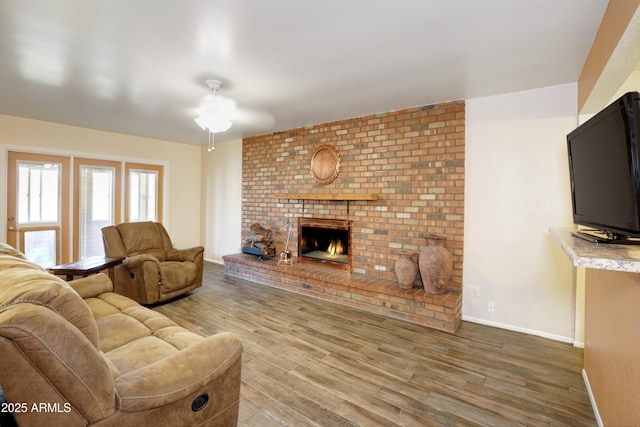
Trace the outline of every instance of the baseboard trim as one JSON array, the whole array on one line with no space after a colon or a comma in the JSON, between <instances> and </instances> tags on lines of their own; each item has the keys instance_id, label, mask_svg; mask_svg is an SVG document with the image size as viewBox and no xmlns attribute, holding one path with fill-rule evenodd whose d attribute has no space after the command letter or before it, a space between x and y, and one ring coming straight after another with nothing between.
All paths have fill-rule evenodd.
<instances>
[{"instance_id":1,"label":"baseboard trim","mask_svg":"<svg viewBox=\"0 0 640 427\"><path fill-rule=\"evenodd\" d=\"M597 423L599 427L604 427L604 425L598 410L597 406L588 378L587 372L583 368L582 375L591 404Z\"/></svg>"},{"instance_id":2,"label":"baseboard trim","mask_svg":"<svg viewBox=\"0 0 640 427\"><path fill-rule=\"evenodd\" d=\"M528 334L566 343L573 344L575 345L574 339L571 337L567 337L526 328L517 327L512 325L495 322L468 316L463 316L461 320L499 328Z\"/></svg>"}]
</instances>

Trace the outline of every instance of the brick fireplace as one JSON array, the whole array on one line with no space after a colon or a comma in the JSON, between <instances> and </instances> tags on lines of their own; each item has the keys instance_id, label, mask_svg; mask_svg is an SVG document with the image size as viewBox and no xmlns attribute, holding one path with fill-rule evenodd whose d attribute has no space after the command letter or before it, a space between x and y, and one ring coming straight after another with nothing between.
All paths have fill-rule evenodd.
<instances>
[{"instance_id":1,"label":"brick fireplace","mask_svg":"<svg viewBox=\"0 0 640 427\"><path fill-rule=\"evenodd\" d=\"M395 307L393 316L447 330L454 330L460 320L464 224L465 116L464 100L444 103L345 120L243 139L242 232L255 223L272 230L278 255L284 248L288 233L282 222L283 216L295 221L312 218L349 222L351 231L349 238L349 267L342 272L330 272L326 275L346 274L344 283L353 282L355 277L390 285L379 296L371 295L371 290L355 292L353 296L379 297L379 302L358 303L360 309L380 312L380 307ZM409 297L396 295L394 264L400 251L419 252L426 244L425 236L428 232L447 236L446 246L454 255L454 266L446 296L434 297L424 294L418 277ZM309 170L310 158L316 148L325 144L333 146L339 151L341 165L339 174L333 182L323 186L315 181ZM254 280L281 287L308 294L309 287L290 288L291 277L279 279L276 273L306 265L303 257L303 263L292 266L280 266L262 275L256 272ZM301 257L300 229L293 227L288 251ZM332 292L314 291L313 296L332 300ZM238 266L229 265L229 274L240 275ZM228 265L239 257L225 257L225 271ZM419 310L423 320L414 317Z\"/></svg>"}]
</instances>

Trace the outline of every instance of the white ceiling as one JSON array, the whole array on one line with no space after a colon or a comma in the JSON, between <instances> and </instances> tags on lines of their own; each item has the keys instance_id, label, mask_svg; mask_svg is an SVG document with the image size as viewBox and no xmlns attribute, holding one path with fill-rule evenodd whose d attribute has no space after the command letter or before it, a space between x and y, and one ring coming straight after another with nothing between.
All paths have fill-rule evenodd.
<instances>
[{"instance_id":1,"label":"white ceiling","mask_svg":"<svg viewBox=\"0 0 640 427\"><path fill-rule=\"evenodd\" d=\"M438 102L484 96L576 82L607 5L607 0L170 0L0 0L0 113L191 144L206 145L206 134L193 122L199 104L210 93L204 81L215 77L225 83L219 94L234 99L240 110L234 126L225 134L216 134L216 142Z\"/></svg>"}]
</instances>

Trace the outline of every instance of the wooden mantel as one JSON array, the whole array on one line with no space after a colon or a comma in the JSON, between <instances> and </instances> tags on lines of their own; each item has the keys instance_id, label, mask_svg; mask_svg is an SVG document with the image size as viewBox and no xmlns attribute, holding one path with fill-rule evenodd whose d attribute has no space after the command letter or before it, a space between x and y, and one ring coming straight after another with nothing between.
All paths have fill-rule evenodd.
<instances>
[{"instance_id":1,"label":"wooden mantel","mask_svg":"<svg viewBox=\"0 0 640 427\"><path fill-rule=\"evenodd\" d=\"M303 200L324 200L347 201L373 201L378 200L378 194L339 193L276 193L275 196L278 199Z\"/></svg>"}]
</instances>

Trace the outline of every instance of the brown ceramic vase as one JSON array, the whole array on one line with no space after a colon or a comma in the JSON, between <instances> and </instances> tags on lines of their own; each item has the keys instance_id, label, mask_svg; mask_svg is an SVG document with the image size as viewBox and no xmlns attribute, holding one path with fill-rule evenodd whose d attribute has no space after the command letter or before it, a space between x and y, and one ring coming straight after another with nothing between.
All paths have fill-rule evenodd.
<instances>
[{"instance_id":1,"label":"brown ceramic vase","mask_svg":"<svg viewBox=\"0 0 640 427\"><path fill-rule=\"evenodd\" d=\"M400 288L407 289L412 288L418 273L418 264L414 258L419 254L411 252L399 252L399 258L396 260L394 265L397 282Z\"/></svg>"},{"instance_id":2,"label":"brown ceramic vase","mask_svg":"<svg viewBox=\"0 0 640 427\"><path fill-rule=\"evenodd\" d=\"M426 236L428 245L419 255L419 268L421 277L425 291L430 294L441 294L445 292L452 271L453 263L453 259L452 255L443 245L446 237L434 234L429 234Z\"/></svg>"}]
</instances>

